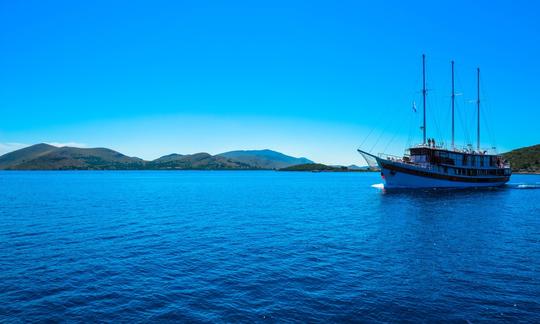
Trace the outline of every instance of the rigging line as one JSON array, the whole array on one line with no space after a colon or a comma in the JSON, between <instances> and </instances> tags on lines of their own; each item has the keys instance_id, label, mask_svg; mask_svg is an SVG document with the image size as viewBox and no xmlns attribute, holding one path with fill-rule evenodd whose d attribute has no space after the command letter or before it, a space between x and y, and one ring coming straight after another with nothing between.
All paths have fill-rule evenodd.
<instances>
[{"instance_id":1,"label":"rigging line","mask_svg":"<svg viewBox=\"0 0 540 324\"><path fill-rule=\"evenodd\" d=\"M460 125L462 126L462 130L464 137L466 143L464 144L469 144L470 142L470 135L469 133L467 124L464 121L464 113L461 108L459 103L457 101L456 103L456 108L455 110L457 113Z\"/></svg>"},{"instance_id":2,"label":"rigging line","mask_svg":"<svg viewBox=\"0 0 540 324\"><path fill-rule=\"evenodd\" d=\"M381 132L379 136L376 141L372 147L369 152L371 153L382 137L384 133L384 130L381 130Z\"/></svg>"},{"instance_id":3,"label":"rigging line","mask_svg":"<svg viewBox=\"0 0 540 324\"><path fill-rule=\"evenodd\" d=\"M393 142L397 135L397 132L395 132L393 136L389 142L388 142L383 151L383 152L387 152L387 150L391 143Z\"/></svg>"},{"instance_id":4,"label":"rigging line","mask_svg":"<svg viewBox=\"0 0 540 324\"><path fill-rule=\"evenodd\" d=\"M461 92L460 99L455 102L456 104L456 111L458 115L459 121L459 122L462 127L463 134L465 138L465 145L472 144L469 130L469 126L464 120L464 118L466 118L467 107L467 103L465 100L465 96ZM463 89L460 77L459 76L459 75L455 77L455 81L459 89Z\"/></svg>"},{"instance_id":5,"label":"rigging line","mask_svg":"<svg viewBox=\"0 0 540 324\"><path fill-rule=\"evenodd\" d=\"M433 120L433 124L435 125L435 134L437 135L437 139L438 139L440 143L441 137L441 133L438 121L437 112L439 111L438 106L436 102L436 97L438 96L432 96L434 95L430 96L435 99L434 100L430 100L430 106L432 107L431 112L432 110L432 116L434 116L430 119Z\"/></svg>"},{"instance_id":6,"label":"rigging line","mask_svg":"<svg viewBox=\"0 0 540 324\"><path fill-rule=\"evenodd\" d=\"M398 134L403 134L404 132L403 131L406 125L405 123L400 122L400 121L405 118L396 118L392 119L392 129L394 130L394 134L391 138L387 143L383 150L383 153L388 153L388 149L398 136ZM410 122L413 116L413 113L412 115L410 111L407 115L409 116L409 126L410 126ZM398 122L398 126L394 127L393 127L395 122ZM413 107L415 107L414 103L413 102ZM410 131L410 127L409 128L409 133ZM415 112L414 115L416 114Z\"/></svg>"},{"instance_id":7,"label":"rigging line","mask_svg":"<svg viewBox=\"0 0 540 324\"><path fill-rule=\"evenodd\" d=\"M382 111L378 111L378 112L376 115L376 121L375 125L379 125L381 120L384 115ZM365 137L360 146L360 147L364 147L363 146L368 139L371 135L375 129L375 127L372 127L369 132L367 136Z\"/></svg>"},{"instance_id":8,"label":"rigging line","mask_svg":"<svg viewBox=\"0 0 540 324\"><path fill-rule=\"evenodd\" d=\"M413 99L409 102L412 104L412 112L409 116L408 123L408 133L406 143L404 143L406 147L411 147L413 143L414 135L417 131L419 126L417 125L421 125L420 116L418 112L418 108L416 104L417 102L421 102L423 100L419 96L420 91L413 90L409 92Z\"/></svg>"},{"instance_id":9,"label":"rigging line","mask_svg":"<svg viewBox=\"0 0 540 324\"><path fill-rule=\"evenodd\" d=\"M400 133L401 133L401 129L403 128L399 128L400 131L398 131L398 127L404 125L403 123L399 123L399 126L397 127L392 127L393 131L394 129L394 134L391 138L387 143L383 150L383 153L387 153L388 151L388 147L393 143L396 138L399 132ZM411 118L409 112L409 119Z\"/></svg>"},{"instance_id":10,"label":"rigging line","mask_svg":"<svg viewBox=\"0 0 540 324\"><path fill-rule=\"evenodd\" d=\"M443 108L440 114L442 118L443 125L447 125L449 124L451 119L450 120L451 109L449 109L451 105L449 100L448 102L447 99L451 97L446 96L439 98L442 103L441 107L445 107ZM450 137L443 134L448 134L448 128L446 127L441 127L441 129L443 136L440 143L444 144L445 148L448 148L445 138L446 139Z\"/></svg>"},{"instance_id":11,"label":"rigging line","mask_svg":"<svg viewBox=\"0 0 540 324\"><path fill-rule=\"evenodd\" d=\"M496 147L496 144L493 139L493 136L490 129L489 124L486 117L485 116L481 116L481 121L483 121L483 126L485 126L489 138L490 146L492 147ZM485 114L486 113L482 114L485 115ZM484 105L485 107L485 104Z\"/></svg>"},{"instance_id":12,"label":"rigging line","mask_svg":"<svg viewBox=\"0 0 540 324\"><path fill-rule=\"evenodd\" d=\"M411 145L412 140L412 136L413 122L415 122L413 117L416 116L416 112L412 112L414 113L409 116L408 127L408 134L407 138L406 147L410 147ZM414 102L413 100L413 104L414 106Z\"/></svg>"},{"instance_id":13,"label":"rigging line","mask_svg":"<svg viewBox=\"0 0 540 324\"><path fill-rule=\"evenodd\" d=\"M451 96L448 96L447 99L445 107L446 107L445 111L446 113L445 117L446 129L446 133L448 137L448 148L452 147L451 146L452 140L452 111ZM454 138L455 136L455 119L454 121ZM454 116L455 114L455 103L454 105Z\"/></svg>"},{"instance_id":14,"label":"rigging line","mask_svg":"<svg viewBox=\"0 0 540 324\"><path fill-rule=\"evenodd\" d=\"M372 127L368 134L364 139L360 145L360 147L364 147L363 146L366 141L370 136L372 133L374 129L373 127Z\"/></svg>"},{"instance_id":15,"label":"rigging line","mask_svg":"<svg viewBox=\"0 0 540 324\"><path fill-rule=\"evenodd\" d=\"M381 131L377 139L369 151L371 153L377 145L383 136L385 132L385 129L381 129ZM394 124L396 121L396 119L395 118L391 118L387 121L391 124L387 125L386 129L394 129ZM381 118L386 116L385 114L381 113L380 116ZM377 124L379 124L378 122Z\"/></svg>"},{"instance_id":16,"label":"rigging line","mask_svg":"<svg viewBox=\"0 0 540 324\"><path fill-rule=\"evenodd\" d=\"M449 111L449 108L448 110L449 105L446 105L445 98L444 96L440 96L439 99L439 103L440 103L439 107L443 107L439 112L439 120L440 134L441 138L440 143L442 145L446 145L446 140L451 136L446 136L445 133L446 128L445 125L447 125L447 120L446 116Z\"/></svg>"},{"instance_id":17,"label":"rigging line","mask_svg":"<svg viewBox=\"0 0 540 324\"><path fill-rule=\"evenodd\" d=\"M418 129L422 130L422 127L423 123L421 109L423 108L417 108L417 109L414 113L409 122L409 133L408 135L407 146L411 146L415 140L414 145L419 143L416 143L415 139L415 135L418 130ZM413 100L413 103L420 102L421 104L422 100L422 98L418 95L422 92L420 91L415 91L411 92L414 93L414 98L419 100ZM415 118L412 117L417 117Z\"/></svg>"},{"instance_id":18,"label":"rigging line","mask_svg":"<svg viewBox=\"0 0 540 324\"><path fill-rule=\"evenodd\" d=\"M483 120L486 127L489 139L492 147L497 147L496 136L493 136L494 133L492 132L490 119L487 117L491 116L492 111L491 107L492 108L489 100L489 96L487 96L485 91L484 91L482 87L481 86L480 90L483 100L483 105L485 113L482 114L482 120ZM496 131L495 129L495 133L496 135Z\"/></svg>"},{"instance_id":19,"label":"rigging line","mask_svg":"<svg viewBox=\"0 0 540 324\"><path fill-rule=\"evenodd\" d=\"M486 98L483 100L484 104L484 107L488 108L483 110L485 111L484 112L481 117L484 122L484 126L486 126L487 134L488 132L488 137L492 147L497 147L497 142L496 137L493 136L493 132L491 130L489 119L487 115L491 116L491 106L489 102L489 98L484 94L483 93L482 87L480 85L480 93L482 94L482 98Z\"/></svg>"}]
</instances>

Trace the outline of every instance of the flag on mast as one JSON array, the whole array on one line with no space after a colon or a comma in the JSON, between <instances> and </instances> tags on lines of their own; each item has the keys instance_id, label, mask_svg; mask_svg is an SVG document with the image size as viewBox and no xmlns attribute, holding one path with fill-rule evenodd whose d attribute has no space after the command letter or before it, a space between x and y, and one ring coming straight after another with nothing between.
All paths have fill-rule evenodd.
<instances>
[{"instance_id":1,"label":"flag on mast","mask_svg":"<svg viewBox=\"0 0 540 324\"><path fill-rule=\"evenodd\" d=\"M417 112L416 105L415 101L414 100L412 106L413 112L417 113L415 112Z\"/></svg>"}]
</instances>

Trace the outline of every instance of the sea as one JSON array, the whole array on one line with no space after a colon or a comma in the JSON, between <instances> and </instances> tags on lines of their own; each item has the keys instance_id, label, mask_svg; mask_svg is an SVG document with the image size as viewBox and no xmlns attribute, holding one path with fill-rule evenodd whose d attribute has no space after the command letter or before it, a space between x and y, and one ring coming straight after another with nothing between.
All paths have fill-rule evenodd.
<instances>
[{"instance_id":1,"label":"sea","mask_svg":"<svg viewBox=\"0 0 540 324\"><path fill-rule=\"evenodd\" d=\"M540 176L514 175L507 187L478 190L413 190L389 192L380 189L381 178L378 173L331 173L252 171L92 171L9 172L0 172L0 323L40 322L216 322L221 323L262 322L277 323L300 322L540 322Z\"/></svg>"}]
</instances>

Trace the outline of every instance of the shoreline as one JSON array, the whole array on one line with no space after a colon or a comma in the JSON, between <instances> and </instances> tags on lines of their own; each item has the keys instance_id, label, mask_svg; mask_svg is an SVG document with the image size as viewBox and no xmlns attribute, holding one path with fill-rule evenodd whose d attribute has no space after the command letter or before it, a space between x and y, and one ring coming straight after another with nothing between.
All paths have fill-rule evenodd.
<instances>
[{"instance_id":1,"label":"shoreline","mask_svg":"<svg viewBox=\"0 0 540 324\"><path fill-rule=\"evenodd\" d=\"M364 173L379 172L375 171L347 170L349 171L342 170L338 171L326 170L317 171L301 170L291 170L269 169L0 169L0 172L32 172L65 171L131 171L161 171L165 172L170 171L227 171L225 172L234 171L249 171L288 172L310 172L314 173L329 172L356 173Z\"/></svg>"}]
</instances>

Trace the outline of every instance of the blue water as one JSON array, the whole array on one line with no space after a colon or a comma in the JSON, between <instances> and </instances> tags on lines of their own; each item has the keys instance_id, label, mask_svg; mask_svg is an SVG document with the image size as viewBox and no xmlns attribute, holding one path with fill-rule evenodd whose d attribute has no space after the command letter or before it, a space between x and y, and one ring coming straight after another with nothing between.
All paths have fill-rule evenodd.
<instances>
[{"instance_id":1,"label":"blue water","mask_svg":"<svg viewBox=\"0 0 540 324\"><path fill-rule=\"evenodd\" d=\"M0 172L0 321L85 321L130 322L150 321L259 322L396 321L400 320L417 321L457 320L462 321L540 321L540 190L521 190L517 183L540 184L539 176L512 176L512 186L503 189L462 191L425 191L385 193L370 186L381 182L377 173L342 173L228 172Z\"/></svg>"}]
</instances>

